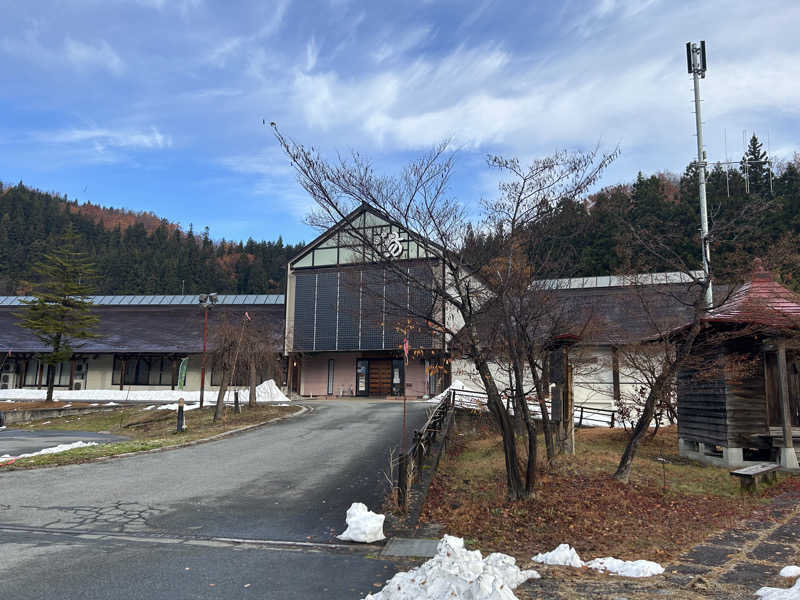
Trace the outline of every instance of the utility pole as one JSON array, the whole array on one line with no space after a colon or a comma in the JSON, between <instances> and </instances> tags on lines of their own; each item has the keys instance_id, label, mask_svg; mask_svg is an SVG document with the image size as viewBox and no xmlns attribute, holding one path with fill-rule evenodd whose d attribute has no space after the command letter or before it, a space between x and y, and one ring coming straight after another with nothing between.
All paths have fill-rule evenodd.
<instances>
[{"instance_id":1,"label":"utility pole","mask_svg":"<svg viewBox=\"0 0 800 600\"><path fill-rule=\"evenodd\" d=\"M211 307L217 303L218 297L215 292L210 294L199 294L199 303L204 309L203 347L201 362L200 402L200 408L204 407L204 391L205 383L206 361L208 322L208 312Z\"/></svg>"},{"instance_id":2,"label":"utility pole","mask_svg":"<svg viewBox=\"0 0 800 600\"><path fill-rule=\"evenodd\" d=\"M697 146L698 159L696 163L698 172L701 230L702 261L704 276L707 282L705 297L706 308L710 309L713 305L713 294L711 278L709 235L706 193L706 154L703 148L701 105L699 85L699 79L704 78L707 68L705 41L701 41L699 46L690 42L686 44L687 64L688 72L693 75Z\"/></svg>"}]
</instances>

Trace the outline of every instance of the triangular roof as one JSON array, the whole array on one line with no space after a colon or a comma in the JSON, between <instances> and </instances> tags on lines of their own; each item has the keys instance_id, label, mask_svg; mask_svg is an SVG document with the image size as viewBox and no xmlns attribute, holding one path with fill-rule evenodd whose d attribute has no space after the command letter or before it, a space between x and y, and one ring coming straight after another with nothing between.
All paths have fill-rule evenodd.
<instances>
[{"instance_id":1,"label":"triangular roof","mask_svg":"<svg viewBox=\"0 0 800 600\"><path fill-rule=\"evenodd\" d=\"M760 259L756 258L750 281L746 283L734 292L726 302L711 311L703 320L710 323L725 323L763 326L782 329L800 329L800 296L774 281L772 274L765 270Z\"/></svg>"},{"instance_id":2,"label":"triangular roof","mask_svg":"<svg viewBox=\"0 0 800 600\"><path fill-rule=\"evenodd\" d=\"M364 225L371 226L382 225L391 226L400 230L411 240L422 246L442 251L441 247L434 242L410 230L378 208L367 203L363 203L305 246L289 261L290 265L294 266L315 249L321 247L341 230L363 227ZM372 219L371 224L366 221L367 217ZM363 216L365 220L362 222L358 222Z\"/></svg>"}]
</instances>

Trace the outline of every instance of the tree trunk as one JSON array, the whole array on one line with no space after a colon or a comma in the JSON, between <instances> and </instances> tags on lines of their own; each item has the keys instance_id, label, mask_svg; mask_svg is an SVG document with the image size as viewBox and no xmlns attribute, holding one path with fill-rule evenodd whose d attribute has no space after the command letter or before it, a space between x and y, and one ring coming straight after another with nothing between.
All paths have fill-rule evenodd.
<instances>
[{"instance_id":1,"label":"tree trunk","mask_svg":"<svg viewBox=\"0 0 800 600\"><path fill-rule=\"evenodd\" d=\"M502 403L496 386L489 370L486 360L475 354L474 362L484 382L487 392L487 407L497 423L502 437L507 479L507 496L514 500L525 498L524 487L521 476L517 454L514 428L508 413Z\"/></svg>"},{"instance_id":2,"label":"tree trunk","mask_svg":"<svg viewBox=\"0 0 800 600\"><path fill-rule=\"evenodd\" d=\"M256 388L258 384L257 371L256 364L255 360L250 360L249 365L249 379L250 383L249 402L249 407L254 408L256 407Z\"/></svg>"},{"instance_id":3,"label":"tree trunk","mask_svg":"<svg viewBox=\"0 0 800 600\"><path fill-rule=\"evenodd\" d=\"M53 402L54 383L55 375L55 366L47 364L47 387L46 402Z\"/></svg>"},{"instance_id":4,"label":"tree trunk","mask_svg":"<svg viewBox=\"0 0 800 600\"><path fill-rule=\"evenodd\" d=\"M667 375L666 373L662 373L656 379L648 394L644 408L634 428L613 478L624 483L628 483L630 475L632 464L641 441L647 432L655 413L655 408L664 387Z\"/></svg>"},{"instance_id":5,"label":"tree trunk","mask_svg":"<svg viewBox=\"0 0 800 600\"><path fill-rule=\"evenodd\" d=\"M230 373L227 369L223 371L221 384L218 393L217 401L214 414L213 421L215 424L224 415L224 399L229 383L230 377Z\"/></svg>"},{"instance_id":6,"label":"tree trunk","mask_svg":"<svg viewBox=\"0 0 800 600\"><path fill-rule=\"evenodd\" d=\"M555 446L553 436L552 425L548 409L545 401L544 384L536 369L536 363L531 353L529 351L528 356L529 369L531 370L537 395L538 402L542 416L542 423L548 461L552 460L555 456Z\"/></svg>"}]
</instances>

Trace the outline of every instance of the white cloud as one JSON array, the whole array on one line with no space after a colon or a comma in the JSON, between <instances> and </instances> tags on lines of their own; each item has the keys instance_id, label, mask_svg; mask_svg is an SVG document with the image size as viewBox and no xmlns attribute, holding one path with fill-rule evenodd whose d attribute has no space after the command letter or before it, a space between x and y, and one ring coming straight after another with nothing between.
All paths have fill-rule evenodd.
<instances>
[{"instance_id":1,"label":"white cloud","mask_svg":"<svg viewBox=\"0 0 800 600\"><path fill-rule=\"evenodd\" d=\"M319 53L319 49L317 45L316 40L314 36L312 36L306 45L306 60L305 71L312 71L316 65Z\"/></svg>"},{"instance_id":2,"label":"white cloud","mask_svg":"<svg viewBox=\"0 0 800 600\"><path fill-rule=\"evenodd\" d=\"M41 132L34 136L41 141L57 144L90 144L99 154L109 148L154 150L172 147L172 140L170 136L162 134L157 128L151 127L149 131L123 130L116 130L100 128L69 129L50 132Z\"/></svg>"},{"instance_id":3,"label":"white cloud","mask_svg":"<svg viewBox=\"0 0 800 600\"><path fill-rule=\"evenodd\" d=\"M393 32L389 32L384 36L390 40L382 43L371 55L376 63L380 63L397 56L405 54L414 49L433 36L432 27L428 25L413 28L400 34L396 34Z\"/></svg>"},{"instance_id":4,"label":"white cloud","mask_svg":"<svg viewBox=\"0 0 800 600\"><path fill-rule=\"evenodd\" d=\"M97 45L92 45L66 37L64 44L64 51L66 58L76 69L80 70L98 68L104 69L115 75L120 75L124 70L124 64L122 60L110 45L104 40L100 41Z\"/></svg>"}]
</instances>

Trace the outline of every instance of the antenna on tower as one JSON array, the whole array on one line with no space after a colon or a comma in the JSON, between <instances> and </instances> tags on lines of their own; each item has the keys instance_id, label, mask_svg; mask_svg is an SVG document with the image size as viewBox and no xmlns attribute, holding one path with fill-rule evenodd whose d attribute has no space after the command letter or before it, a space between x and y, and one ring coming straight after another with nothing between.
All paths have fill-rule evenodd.
<instances>
[{"instance_id":1,"label":"antenna on tower","mask_svg":"<svg viewBox=\"0 0 800 600\"><path fill-rule=\"evenodd\" d=\"M725 165L726 187L727 197L730 198L730 192L729 169L729 159L727 149L727 131L725 128L723 131L723 140L725 161Z\"/></svg>"},{"instance_id":2,"label":"antenna on tower","mask_svg":"<svg viewBox=\"0 0 800 600\"><path fill-rule=\"evenodd\" d=\"M696 128L697 138L697 166L699 189L702 261L704 276L707 286L705 292L705 304L708 309L713 308L713 294L712 290L709 240L708 217L706 195L706 155L703 146L701 108L699 80L705 77L707 65L705 41L701 41L700 45L690 42L686 44L687 68L693 79Z\"/></svg>"}]
</instances>

